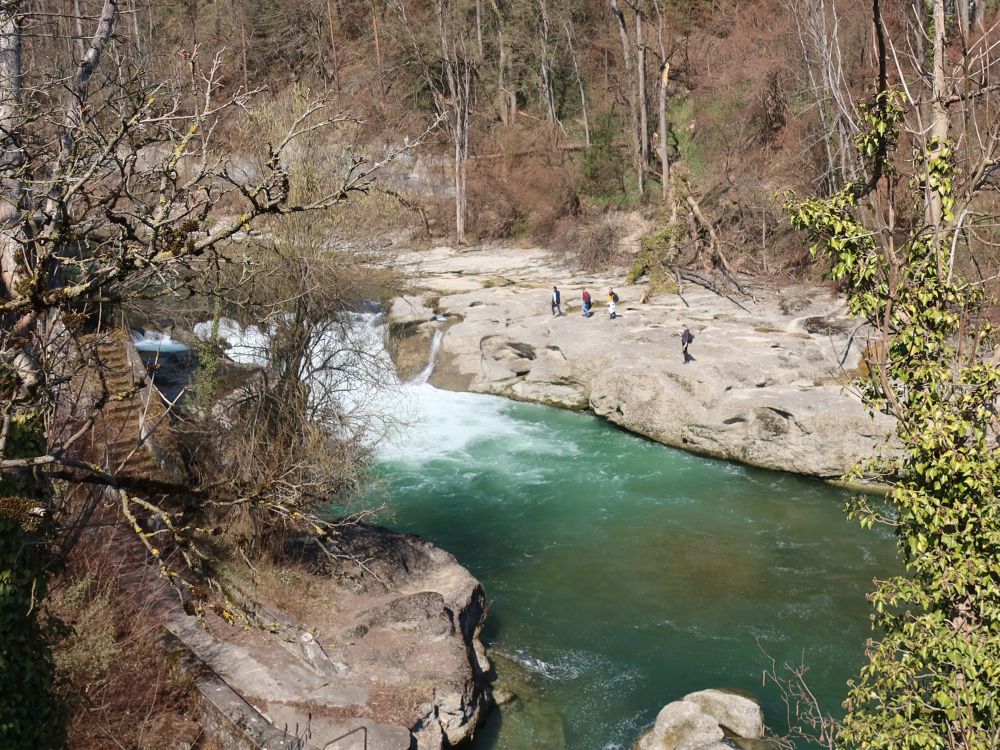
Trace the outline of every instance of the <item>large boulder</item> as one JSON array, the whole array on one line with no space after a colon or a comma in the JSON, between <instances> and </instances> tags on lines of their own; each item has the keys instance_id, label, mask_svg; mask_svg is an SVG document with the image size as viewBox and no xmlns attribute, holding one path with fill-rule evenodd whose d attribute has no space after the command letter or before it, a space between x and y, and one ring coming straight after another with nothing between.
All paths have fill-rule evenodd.
<instances>
[{"instance_id":1,"label":"large boulder","mask_svg":"<svg viewBox=\"0 0 1000 750\"><path fill-rule=\"evenodd\" d=\"M707 689L684 696L683 701L695 704L704 712L717 721L722 727L743 738L754 739L762 738L764 734L764 722L763 711L755 701L738 694L722 690Z\"/></svg>"},{"instance_id":2,"label":"large boulder","mask_svg":"<svg viewBox=\"0 0 1000 750\"><path fill-rule=\"evenodd\" d=\"M653 728L639 740L635 750L705 750L719 743L724 738L724 733L718 722L712 717L704 712L697 704L683 701L676 701L666 705L658 714Z\"/></svg>"},{"instance_id":3,"label":"large boulder","mask_svg":"<svg viewBox=\"0 0 1000 750\"><path fill-rule=\"evenodd\" d=\"M759 740L764 734L763 714L758 704L750 698L727 691L711 689L692 693L666 705L659 713L653 726L642 735L634 746L634 750L729 750L730 746L722 742L727 730L731 739Z\"/></svg>"}]
</instances>

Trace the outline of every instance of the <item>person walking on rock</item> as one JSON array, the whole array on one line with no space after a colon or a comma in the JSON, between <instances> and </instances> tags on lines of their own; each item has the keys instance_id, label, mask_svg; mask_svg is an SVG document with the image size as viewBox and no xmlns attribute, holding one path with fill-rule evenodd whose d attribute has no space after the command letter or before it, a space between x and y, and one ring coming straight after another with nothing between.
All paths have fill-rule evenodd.
<instances>
[{"instance_id":1,"label":"person walking on rock","mask_svg":"<svg viewBox=\"0 0 1000 750\"><path fill-rule=\"evenodd\" d=\"M556 286L553 286L553 289L551 298L552 316L554 317L562 315L560 304L561 302L561 297L560 292Z\"/></svg>"},{"instance_id":2,"label":"person walking on rock","mask_svg":"<svg viewBox=\"0 0 1000 750\"><path fill-rule=\"evenodd\" d=\"M609 287L608 296L608 307L610 320L613 320L617 318L616 307L619 300L618 294L614 292L613 288Z\"/></svg>"},{"instance_id":3,"label":"person walking on rock","mask_svg":"<svg viewBox=\"0 0 1000 750\"><path fill-rule=\"evenodd\" d=\"M683 358L683 363L686 364L694 359L689 353L688 348L694 339L693 335L686 324L685 324L680 335L682 347Z\"/></svg>"},{"instance_id":4,"label":"person walking on rock","mask_svg":"<svg viewBox=\"0 0 1000 750\"><path fill-rule=\"evenodd\" d=\"M592 316L591 305L592 307L592 299L588 290L584 288L582 293L583 309L582 315L588 318Z\"/></svg>"}]
</instances>

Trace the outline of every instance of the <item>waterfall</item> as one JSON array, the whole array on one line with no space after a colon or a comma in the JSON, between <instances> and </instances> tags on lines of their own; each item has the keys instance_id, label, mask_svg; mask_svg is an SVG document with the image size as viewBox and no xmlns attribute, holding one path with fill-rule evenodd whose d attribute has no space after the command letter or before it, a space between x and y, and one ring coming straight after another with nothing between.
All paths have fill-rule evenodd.
<instances>
[{"instance_id":1,"label":"waterfall","mask_svg":"<svg viewBox=\"0 0 1000 750\"><path fill-rule=\"evenodd\" d=\"M433 372L444 334L443 330L438 329L435 332L433 339L428 363L425 367L411 382L412 385L421 385L426 384Z\"/></svg>"},{"instance_id":2,"label":"waterfall","mask_svg":"<svg viewBox=\"0 0 1000 750\"><path fill-rule=\"evenodd\" d=\"M421 373L405 384L398 380L386 346L388 327L381 313L352 313L337 321L332 321L318 334L300 376L310 385L310 399L318 404L331 401L337 404L337 429L353 430L355 425L372 440L381 459L416 464L461 454L482 441L514 436L519 426L507 417L509 402L493 396L440 390L427 383L439 356L444 330L436 330L432 340L429 361ZM236 321L223 318L218 323L219 341L229 358L242 364L264 366L269 362L270 340L277 332L281 321L273 321L264 327L239 325ZM193 327L197 336L206 340L210 334L211 322L203 322ZM325 410L317 408L314 415L320 419ZM519 437L524 440L530 437L522 432Z\"/></svg>"}]
</instances>

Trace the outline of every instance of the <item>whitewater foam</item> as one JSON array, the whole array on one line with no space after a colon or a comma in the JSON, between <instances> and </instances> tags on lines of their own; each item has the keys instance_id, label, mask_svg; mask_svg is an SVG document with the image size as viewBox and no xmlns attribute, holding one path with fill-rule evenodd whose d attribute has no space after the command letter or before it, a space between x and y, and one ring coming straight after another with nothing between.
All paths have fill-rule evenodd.
<instances>
[{"instance_id":1,"label":"whitewater foam","mask_svg":"<svg viewBox=\"0 0 1000 750\"><path fill-rule=\"evenodd\" d=\"M133 343L137 351L144 352L183 353L189 351L189 347L182 343L174 341L169 334L156 331L148 331L141 333L133 331L132 336Z\"/></svg>"}]
</instances>

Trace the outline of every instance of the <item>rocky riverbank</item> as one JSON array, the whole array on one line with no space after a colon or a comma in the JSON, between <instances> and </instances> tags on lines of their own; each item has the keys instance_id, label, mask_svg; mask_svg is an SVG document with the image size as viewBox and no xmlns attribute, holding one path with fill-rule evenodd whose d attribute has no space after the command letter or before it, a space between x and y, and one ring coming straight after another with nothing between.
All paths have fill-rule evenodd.
<instances>
[{"instance_id":1,"label":"rocky riverbank","mask_svg":"<svg viewBox=\"0 0 1000 750\"><path fill-rule=\"evenodd\" d=\"M200 697L203 723L224 747L323 748L340 736L337 747L373 750L436 750L469 740L492 703L488 677L490 666L478 634L485 618L485 596L479 583L449 554L420 539L361 524L343 529L340 548L346 557L335 559L303 552L305 565L278 570L279 590L249 592L255 602L280 597L281 610L270 604L259 612L269 627L236 627L211 614L201 623L175 609L164 623Z\"/></svg>"},{"instance_id":2,"label":"rocky riverbank","mask_svg":"<svg viewBox=\"0 0 1000 750\"><path fill-rule=\"evenodd\" d=\"M401 258L417 291L396 301L390 314L395 354L403 372L418 371L428 357L436 316L449 319L431 383L445 389L477 391L572 409L588 409L627 430L685 450L762 467L830 479L839 478L858 460L884 441L891 425L883 417L872 418L847 386L858 368L865 334L846 313L842 300L823 287L753 288L747 296L724 297L692 284L641 302L644 286L619 286L624 269L594 276L573 270L539 249L481 248L466 251L438 248ZM695 361L684 364L678 338L683 323L696 335L690 349ZM554 284L562 290L564 316L552 317L548 298ZM580 292L586 286L597 304L593 318L581 317ZM603 305L610 285L620 296L617 319L611 321Z\"/></svg>"}]
</instances>

